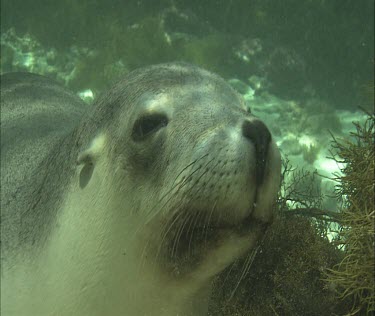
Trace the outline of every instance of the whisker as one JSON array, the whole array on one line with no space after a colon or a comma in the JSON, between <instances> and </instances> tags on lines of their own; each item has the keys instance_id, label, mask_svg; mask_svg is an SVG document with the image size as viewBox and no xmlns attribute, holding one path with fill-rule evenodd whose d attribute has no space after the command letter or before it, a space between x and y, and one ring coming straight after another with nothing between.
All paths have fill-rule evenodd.
<instances>
[{"instance_id":1,"label":"whisker","mask_svg":"<svg viewBox=\"0 0 375 316\"><path fill-rule=\"evenodd\" d=\"M209 227L211 226L209 226L211 219L212 215L215 209L216 209L217 201L215 201L215 202L212 208L211 209L209 213L208 211L208 218L206 222L206 225L204 225L204 229L205 233L204 240L207 241Z\"/></svg>"},{"instance_id":2,"label":"whisker","mask_svg":"<svg viewBox=\"0 0 375 316\"><path fill-rule=\"evenodd\" d=\"M200 213L196 213L196 214L193 225L189 227L192 227L192 231L191 232L189 241L188 246L188 253L190 253L191 249L191 244L193 239L194 233L195 227L196 229L196 224L199 218L202 213L203 212L198 212Z\"/></svg>"},{"instance_id":3,"label":"whisker","mask_svg":"<svg viewBox=\"0 0 375 316\"><path fill-rule=\"evenodd\" d=\"M236 261L231 264L229 269L226 273L226 275L220 287L221 291L223 289L229 277L229 276L234 268L238 263L239 260L237 259Z\"/></svg>"},{"instance_id":4,"label":"whisker","mask_svg":"<svg viewBox=\"0 0 375 316\"><path fill-rule=\"evenodd\" d=\"M169 222L164 226L169 228L165 229L162 229L162 237L159 245L158 250L156 254L156 257L157 259L163 247L165 239L170 231L173 227L175 223L179 220L180 217L184 215L183 213L178 213L175 217L172 222Z\"/></svg>"},{"instance_id":5,"label":"whisker","mask_svg":"<svg viewBox=\"0 0 375 316\"><path fill-rule=\"evenodd\" d=\"M257 252L259 248L259 246L252 251L248 254L246 260L244 264L244 267L237 283L228 300L228 302L232 300L234 296L234 295L238 288L241 282L249 271L253 262Z\"/></svg>"},{"instance_id":6,"label":"whisker","mask_svg":"<svg viewBox=\"0 0 375 316\"><path fill-rule=\"evenodd\" d=\"M185 219L182 225L180 225L177 236L175 238L171 254L171 257L174 257L174 254L177 253L177 250L180 239L184 230L185 225L186 225L193 216L192 214L188 214Z\"/></svg>"},{"instance_id":7,"label":"whisker","mask_svg":"<svg viewBox=\"0 0 375 316\"><path fill-rule=\"evenodd\" d=\"M198 167L183 180L182 179L182 184L178 183L174 186L166 193L164 195L158 202L157 204L161 203L163 199L167 197L172 191L173 193L170 197L158 211L154 211L157 206L156 204L155 207L150 210L151 218L150 216L147 220L147 217L143 225L147 225L158 213L159 215L160 210L167 205L170 201L188 182L195 173L203 167L199 166ZM201 159L208 155L205 155L200 158L194 162L195 163ZM211 161L207 162L206 166L212 161L211 159ZM178 185L178 188L175 192L174 190ZM192 163L187 166L191 166L193 163ZM185 171L187 167L184 168ZM182 173L181 171L180 174Z\"/></svg>"}]
</instances>

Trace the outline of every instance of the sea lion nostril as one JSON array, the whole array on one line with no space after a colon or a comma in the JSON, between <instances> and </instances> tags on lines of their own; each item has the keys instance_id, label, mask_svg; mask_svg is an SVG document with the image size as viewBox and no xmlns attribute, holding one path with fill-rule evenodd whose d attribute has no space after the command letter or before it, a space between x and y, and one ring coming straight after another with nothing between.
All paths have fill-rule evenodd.
<instances>
[{"instance_id":1,"label":"sea lion nostril","mask_svg":"<svg viewBox=\"0 0 375 316\"><path fill-rule=\"evenodd\" d=\"M271 135L268 129L264 123L258 120L254 121L246 121L242 125L242 134L254 144L256 153L256 179L257 185L260 185L263 181L268 150L269 145L271 141Z\"/></svg>"}]
</instances>

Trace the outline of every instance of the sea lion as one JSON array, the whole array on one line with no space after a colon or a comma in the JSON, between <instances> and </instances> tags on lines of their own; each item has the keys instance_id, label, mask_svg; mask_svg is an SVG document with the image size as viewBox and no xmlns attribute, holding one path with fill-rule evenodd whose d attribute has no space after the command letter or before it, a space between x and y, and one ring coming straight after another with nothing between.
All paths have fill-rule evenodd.
<instances>
[{"instance_id":1,"label":"sea lion","mask_svg":"<svg viewBox=\"0 0 375 316\"><path fill-rule=\"evenodd\" d=\"M212 279L235 259L254 248L272 218L272 208L280 183L280 154L265 124L251 114L241 96L218 76L194 66L181 63L171 63L147 67L131 72L89 106L51 80L31 74L7 74L1 77L1 130L2 282L2 315L115 315L196 316L206 315Z\"/></svg>"}]
</instances>

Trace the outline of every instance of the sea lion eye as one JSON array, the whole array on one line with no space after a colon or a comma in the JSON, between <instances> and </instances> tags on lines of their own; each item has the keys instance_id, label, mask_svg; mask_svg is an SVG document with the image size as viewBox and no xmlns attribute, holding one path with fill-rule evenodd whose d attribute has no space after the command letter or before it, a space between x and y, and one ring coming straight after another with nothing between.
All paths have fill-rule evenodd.
<instances>
[{"instance_id":1,"label":"sea lion eye","mask_svg":"<svg viewBox=\"0 0 375 316\"><path fill-rule=\"evenodd\" d=\"M168 118L164 114L156 113L158 114L145 115L140 117L135 123L133 127L132 136L132 137L135 141L139 141L143 140L163 127L167 126L168 122Z\"/></svg>"}]
</instances>

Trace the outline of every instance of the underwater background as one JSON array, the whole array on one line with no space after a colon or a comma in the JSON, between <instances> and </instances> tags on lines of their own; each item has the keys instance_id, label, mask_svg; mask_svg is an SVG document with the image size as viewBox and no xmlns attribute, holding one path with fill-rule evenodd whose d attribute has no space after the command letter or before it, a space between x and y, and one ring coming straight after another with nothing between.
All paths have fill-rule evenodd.
<instances>
[{"instance_id":1,"label":"underwater background","mask_svg":"<svg viewBox=\"0 0 375 316\"><path fill-rule=\"evenodd\" d=\"M374 101L374 0L207 0L111 1L69 0L49 1L1 0L1 73L17 71L33 72L57 79L89 103L121 76L138 67L169 61L183 61L195 64L219 74L244 96L253 114L261 118L271 130L283 155L284 165L283 184L278 207L286 212L297 211L305 216L286 217L282 215L255 258L253 267L246 277L232 278L218 286L211 305L211 315L322 315L365 314L374 309L373 292L369 294L372 299L358 309L358 299L345 296L343 301L337 296L339 283L324 283L325 271L341 261L344 250L334 243L342 239L343 224L334 217L348 201L337 189L337 177L343 176L346 164L331 158L337 151L332 144L332 137L356 140L354 121L363 126L369 122L368 113L373 113ZM230 269L230 274L241 273L241 262L237 262ZM221 279L228 280L227 270ZM323 215L313 211L324 210Z\"/></svg>"}]
</instances>

